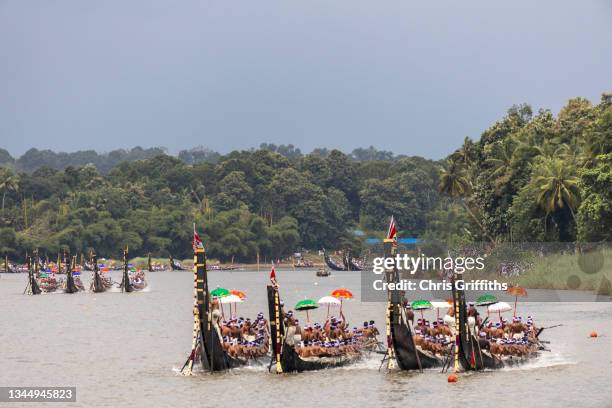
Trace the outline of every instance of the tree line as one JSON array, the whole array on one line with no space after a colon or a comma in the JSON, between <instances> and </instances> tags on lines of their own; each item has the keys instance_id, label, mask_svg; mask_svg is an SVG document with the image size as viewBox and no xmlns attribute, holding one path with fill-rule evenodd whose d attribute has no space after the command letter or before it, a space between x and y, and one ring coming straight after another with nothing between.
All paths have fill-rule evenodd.
<instances>
[{"instance_id":1,"label":"tree line","mask_svg":"<svg viewBox=\"0 0 612 408\"><path fill-rule=\"evenodd\" d=\"M160 148L132 150L106 154L58 153L33 149L17 160L0 150L0 192L2 200L0 212L0 252L16 259L36 248L50 256L65 248L85 253L94 248L100 256L119 257L122 246L128 244L132 255L190 257L193 222L206 242L210 257L225 261L232 259L242 262L286 256L299 249L351 248L358 254L364 236L383 236L390 214L394 215L404 235L449 244L480 241L609 241L612 228L612 105L605 99L595 106L582 97L570 100L556 116L544 109L534 114L529 105L514 106L475 141L469 138L444 160L435 161L417 157L399 156L369 147L346 154L338 150L318 149L306 155L293 145L262 144L259 149L236 151L223 155L202 147L183 151L175 158Z\"/></svg>"}]
</instances>

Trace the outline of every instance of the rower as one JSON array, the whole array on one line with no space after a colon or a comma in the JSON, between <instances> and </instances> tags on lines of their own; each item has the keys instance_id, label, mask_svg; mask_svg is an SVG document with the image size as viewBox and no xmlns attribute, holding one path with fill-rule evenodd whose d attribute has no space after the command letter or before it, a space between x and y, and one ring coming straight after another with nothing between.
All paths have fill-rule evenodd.
<instances>
[{"instance_id":1,"label":"rower","mask_svg":"<svg viewBox=\"0 0 612 408\"><path fill-rule=\"evenodd\" d=\"M406 304L405 310L406 316L407 321L411 324L410 325L411 328L414 323L414 313L410 304Z\"/></svg>"},{"instance_id":2,"label":"rower","mask_svg":"<svg viewBox=\"0 0 612 408\"><path fill-rule=\"evenodd\" d=\"M475 336L477 334L476 329L476 324L479 323L479 314L475 306L474 302L469 302L467 312L468 320L467 318L469 328L471 333Z\"/></svg>"},{"instance_id":3,"label":"rower","mask_svg":"<svg viewBox=\"0 0 612 408\"><path fill-rule=\"evenodd\" d=\"M211 317L212 323L214 328L217 333L219 339L222 339L223 337L220 329L221 313L219 310L219 304L217 300L214 300L211 304L212 308Z\"/></svg>"},{"instance_id":4,"label":"rower","mask_svg":"<svg viewBox=\"0 0 612 408\"><path fill-rule=\"evenodd\" d=\"M290 311L286 314L288 315L286 323L287 327L286 333L285 336L285 343L290 346L294 346L295 345L296 335L296 325L295 321L292 316L292 312Z\"/></svg>"}]
</instances>

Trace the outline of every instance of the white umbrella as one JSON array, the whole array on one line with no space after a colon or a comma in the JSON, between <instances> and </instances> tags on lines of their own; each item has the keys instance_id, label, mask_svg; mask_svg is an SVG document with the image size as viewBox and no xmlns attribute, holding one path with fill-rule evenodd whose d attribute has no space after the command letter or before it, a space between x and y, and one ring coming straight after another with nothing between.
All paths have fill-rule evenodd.
<instances>
[{"instance_id":1,"label":"white umbrella","mask_svg":"<svg viewBox=\"0 0 612 408\"><path fill-rule=\"evenodd\" d=\"M432 301L429 303L431 303L434 309L446 309L452 306L452 304L446 301Z\"/></svg>"},{"instance_id":2,"label":"white umbrella","mask_svg":"<svg viewBox=\"0 0 612 408\"><path fill-rule=\"evenodd\" d=\"M452 307L452 304L447 301L432 301L429 303L431 303L434 309L436 309L436 315L438 319L439 317L439 309L447 309L450 307Z\"/></svg>"},{"instance_id":3,"label":"white umbrella","mask_svg":"<svg viewBox=\"0 0 612 408\"><path fill-rule=\"evenodd\" d=\"M244 301L238 296L233 294L230 294L230 295L220 298L220 302L224 304L240 303Z\"/></svg>"},{"instance_id":4,"label":"white umbrella","mask_svg":"<svg viewBox=\"0 0 612 408\"><path fill-rule=\"evenodd\" d=\"M230 318L232 317L231 306L231 304L234 304L234 311L235 315L237 313L236 306L237 303L241 303L244 301L239 296L232 294L228 295L219 299L222 304L230 304Z\"/></svg>"},{"instance_id":5,"label":"white umbrella","mask_svg":"<svg viewBox=\"0 0 612 408\"><path fill-rule=\"evenodd\" d=\"M341 303L339 299L335 297L331 296L325 296L321 298L320 298L317 303L323 305L331 305L333 306L338 305L338 307Z\"/></svg>"},{"instance_id":6,"label":"white umbrella","mask_svg":"<svg viewBox=\"0 0 612 408\"><path fill-rule=\"evenodd\" d=\"M325 296L321 298L320 298L317 303L321 305L326 305L327 307L327 318L325 319L329 318L329 313L331 305L332 306L341 306L341 302L338 298L331 296Z\"/></svg>"},{"instance_id":7,"label":"white umbrella","mask_svg":"<svg viewBox=\"0 0 612 408\"><path fill-rule=\"evenodd\" d=\"M488 306L487 310L490 312L497 312L499 315L501 321L501 313L504 312L510 311L513 309L512 306L505 302L498 302L489 306Z\"/></svg>"}]
</instances>

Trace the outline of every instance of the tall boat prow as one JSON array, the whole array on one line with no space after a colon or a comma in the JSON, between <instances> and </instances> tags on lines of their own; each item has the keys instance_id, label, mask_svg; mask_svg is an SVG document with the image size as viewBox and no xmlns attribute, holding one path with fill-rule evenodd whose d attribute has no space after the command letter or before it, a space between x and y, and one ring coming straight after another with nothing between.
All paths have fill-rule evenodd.
<instances>
[{"instance_id":1,"label":"tall boat prow","mask_svg":"<svg viewBox=\"0 0 612 408\"><path fill-rule=\"evenodd\" d=\"M100 270L99 269L97 259L97 255L93 252L91 258L91 262L93 269L93 277L91 285L91 290L96 293L98 293L106 291L106 286L100 274Z\"/></svg>"},{"instance_id":2,"label":"tall boat prow","mask_svg":"<svg viewBox=\"0 0 612 408\"><path fill-rule=\"evenodd\" d=\"M64 289L64 293L75 293L79 291L79 289L76 284L74 278L72 265L71 258L69 252L68 254L64 253L64 259L66 271L66 279Z\"/></svg>"},{"instance_id":3,"label":"tall boat prow","mask_svg":"<svg viewBox=\"0 0 612 408\"><path fill-rule=\"evenodd\" d=\"M404 294L397 290L389 290L387 295L388 297L387 312L387 325L388 351L389 368L395 368L395 363L401 370L421 370L441 365L443 360L439 357L431 353L426 352L420 348L417 344L411 319L408 319L404 305L405 303ZM386 258L395 257L397 249L397 228L393 216L391 219L387 237L384 241L385 255ZM392 271L386 271L386 278L388 282L399 283L399 271L395 262Z\"/></svg>"},{"instance_id":4,"label":"tall boat prow","mask_svg":"<svg viewBox=\"0 0 612 408\"><path fill-rule=\"evenodd\" d=\"M194 317L194 327L192 349L187 361L180 372L184 375L192 375L193 365L198 357L203 368L210 372L223 371L245 364L246 361L231 357L224 349L220 327L221 314L217 300L213 301L210 296L206 262L206 253L199 236L194 230L194 307L193 311Z\"/></svg>"},{"instance_id":5,"label":"tall boat prow","mask_svg":"<svg viewBox=\"0 0 612 408\"><path fill-rule=\"evenodd\" d=\"M124 250L123 261L123 267L122 280L120 286L122 292L133 292L134 290L129 278L128 252L128 247L126 246Z\"/></svg>"},{"instance_id":6,"label":"tall boat prow","mask_svg":"<svg viewBox=\"0 0 612 408\"><path fill-rule=\"evenodd\" d=\"M27 256L28 274L28 283L24 292L31 295L38 295L42 293L42 291L40 288L36 279L36 271L32 267L32 262L31 257Z\"/></svg>"},{"instance_id":7,"label":"tall boat prow","mask_svg":"<svg viewBox=\"0 0 612 408\"><path fill-rule=\"evenodd\" d=\"M455 324L457 334L455 351L457 355L456 360L456 365L460 369L467 371L476 371L486 369L498 369L507 366L520 364L538 356L542 347L538 338L539 333L534 324L530 316L525 323L520 317L514 317L511 324L500 317L500 322L493 326L491 322L485 326L478 318L474 303L466 304L465 291L456 287L457 276L454 272L451 279L454 305Z\"/></svg>"},{"instance_id":8,"label":"tall boat prow","mask_svg":"<svg viewBox=\"0 0 612 408\"><path fill-rule=\"evenodd\" d=\"M456 290L456 278L455 273L451 270L452 276L451 281L454 306L455 327L457 331L457 335L455 353L457 353L457 359L460 366L463 370L481 370L485 368L485 364L483 360L483 355L477 338L472 334L468 324L467 313L467 308L464 290ZM494 358L487 362L488 368L497 368L504 365L500 362L496 362Z\"/></svg>"}]
</instances>

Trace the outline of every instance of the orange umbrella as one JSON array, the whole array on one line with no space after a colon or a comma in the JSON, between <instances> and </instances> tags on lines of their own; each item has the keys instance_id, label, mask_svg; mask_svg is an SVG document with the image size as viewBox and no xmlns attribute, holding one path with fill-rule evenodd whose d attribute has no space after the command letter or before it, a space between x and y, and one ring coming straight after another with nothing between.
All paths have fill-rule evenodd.
<instances>
[{"instance_id":1,"label":"orange umbrella","mask_svg":"<svg viewBox=\"0 0 612 408\"><path fill-rule=\"evenodd\" d=\"M246 298L246 293L242 291L238 290L230 290L230 294L233 295L238 296L241 300L245 300ZM234 314L237 315L237 303L234 303ZM231 303L230 306L230 316L232 312L231 311Z\"/></svg>"},{"instance_id":2,"label":"orange umbrella","mask_svg":"<svg viewBox=\"0 0 612 408\"><path fill-rule=\"evenodd\" d=\"M235 295L239 297L243 300L246 298L246 293L242 291L238 290L231 290L230 293L231 294Z\"/></svg>"},{"instance_id":3,"label":"orange umbrella","mask_svg":"<svg viewBox=\"0 0 612 408\"><path fill-rule=\"evenodd\" d=\"M349 299L353 298L353 296L352 292L347 289L342 288L334 290L331 294L331 296L342 299Z\"/></svg>"},{"instance_id":4,"label":"orange umbrella","mask_svg":"<svg viewBox=\"0 0 612 408\"><path fill-rule=\"evenodd\" d=\"M349 299L353 298L353 296L352 292L347 289L342 288L334 290L331 294L331 296L335 297L340 299L341 303L340 310L341 313L342 311L342 305L343 299Z\"/></svg>"},{"instance_id":5,"label":"orange umbrella","mask_svg":"<svg viewBox=\"0 0 612 408\"><path fill-rule=\"evenodd\" d=\"M519 296L522 297L528 297L526 289L518 286L513 286L515 287L509 287L506 291L507 294L516 296L515 297L514 308L514 317L516 317L517 299Z\"/></svg>"}]
</instances>

